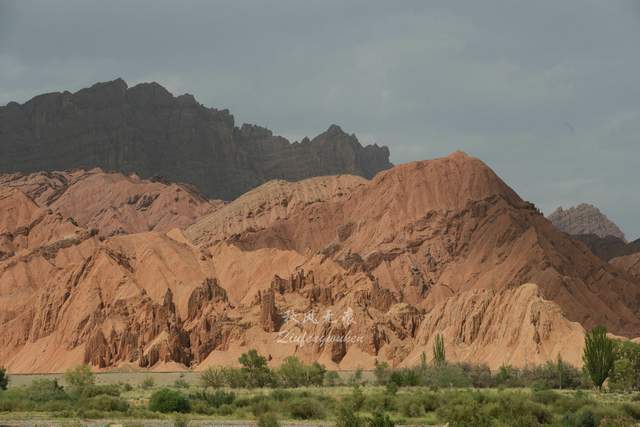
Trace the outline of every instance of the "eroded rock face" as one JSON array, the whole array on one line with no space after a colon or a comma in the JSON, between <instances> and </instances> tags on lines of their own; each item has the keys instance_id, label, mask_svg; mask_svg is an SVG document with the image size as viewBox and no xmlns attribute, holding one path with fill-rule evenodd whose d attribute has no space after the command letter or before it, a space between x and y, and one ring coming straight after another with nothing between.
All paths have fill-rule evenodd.
<instances>
[{"instance_id":1,"label":"eroded rock face","mask_svg":"<svg viewBox=\"0 0 640 427\"><path fill-rule=\"evenodd\" d=\"M566 210L560 207L553 212L548 218L556 227L562 231L572 235L586 235L593 234L599 237L604 238L608 236L612 236L625 241L625 236L618 226L614 223L596 207L592 205L584 203Z\"/></svg>"},{"instance_id":2,"label":"eroded rock face","mask_svg":"<svg viewBox=\"0 0 640 427\"><path fill-rule=\"evenodd\" d=\"M610 261L611 264L625 272L631 276L635 278L640 287L640 252L633 253L635 254L615 258Z\"/></svg>"},{"instance_id":3,"label":"eroded rock face","mask_svg":"<svg viewBox=\"0 0 640 427\"><path fill-rule=\"evenodd\" d=\"M373 367L377 360L401 367L419 363L422 352L430 356L434 337L442 333L450 360L520 365L543 362L560 356L579 365L584 328L604 323L614 334L632 336L640 329L640 289L631 267L604 263L579 242L556 229L532 204L523 201L482 162L458 152L446 158L403 165L377 175L372 181L343 176L290 183L266 184L200 219L186 230L136 232L106 236L99 228L94 231L50 208L61 196L47 186L20 187L0 183L0 227L0 363L13 372L56 372L86 361L97 367L128 366L161 369L189 366L199 369L216 364L235 365L240 354L253 347L277 364L292 354L336 368ZM132 205L145 207L127 215L150 213L160 196L132 199ZM69 207L84 192L67 192ZM251 134L261 129L244 129Z\"/></svg>"},{"instance_id":4,"label":"eroded rock face","mask_svg":"<svg viewBox=\"0 0 640 427\"><path fill-rule=\"evenodd\" d=\"M307 177L347 173L370 178L381 170L391 167L388 148L374 145L363 147L353 135L348 135L335 125L311 140L306 138L299 143L292 144L284 138L273 135L270 130L251 125L234 126L234 118L228 111L204 107L190 95L174 96L157 83L143 83L130 88L121 78L110 82L100 83L74 93L65 92L40 95L21 105L14 102L0 108L0 172L34 172L97 167L126 174L135 173L144 178L163 177L172 181L193 184L208 197L229 200L271 179L299 180Z\"/></svg>"},{"instance_id":5,"label":"eroded rock face","mask_svg":"<svg viewBox=\"0 0 640 427\"><path fill-rule=\"evenodd\" d=\"M95 229L100 236L105 237L120 234L153 231L165 232L173 228L183 228L193 223L196 219L214 211L223 206L223 201L207 200L194 189L184 184L175 184L141 179L135 175L127 176L117 173L106 173L99 169L89 171L79 170L68 172L45 172L29 174L19 173L0 175L0 186L9 189L15 189L32 200L36 205L60 214L64 218L71 218L75 225L90 229Z\"/></svg>"}]
</instances>

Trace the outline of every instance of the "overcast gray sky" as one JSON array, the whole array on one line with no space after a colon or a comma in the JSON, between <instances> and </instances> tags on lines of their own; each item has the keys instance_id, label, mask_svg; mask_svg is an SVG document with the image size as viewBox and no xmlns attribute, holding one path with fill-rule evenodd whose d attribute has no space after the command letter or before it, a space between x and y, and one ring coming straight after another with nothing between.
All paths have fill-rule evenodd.
<instances>
[{"instance_id":1,"label":"overcast gray sky","mask_svg":"<svg viewBox=\"0 0 640 427\"><path fill-rule=\"evenodd\" d=\"M593 202L624 229L628 238L640 238L640 0L569 0L315 1L311 0L263 1L60 1L0 0L0 103L23 102L40 93L66 89L76 90L96 82L122 77L131 85L144 81L157 81L176 94L191 93L204 105L230 109L238 122L258 123L292 139L319 134L333 122L358 135L362 142L389 145L394 163L439 157L459 148L486 161L525 199L531 200L548 213L553 207Z\"/></svg>"}]
</instances>

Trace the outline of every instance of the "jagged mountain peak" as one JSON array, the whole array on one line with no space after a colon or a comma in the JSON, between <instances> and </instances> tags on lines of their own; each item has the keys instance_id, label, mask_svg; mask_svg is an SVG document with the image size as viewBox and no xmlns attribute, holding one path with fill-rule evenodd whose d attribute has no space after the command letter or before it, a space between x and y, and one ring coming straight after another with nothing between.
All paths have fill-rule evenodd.
<instances>
[{"instance_id":1,"label":"jagged mountain peak","mask_svg":"<svg viewBox=\"0 0 640 427\"><path fill-rule=\"evenodd\" d=\"M176 97L157 82L140 83L130 87L120 78L108 82L98 83L74 93L62 92L40 95L21 105L13 103L0 108L0 172L32 172L99 167L128 174L135 173L145 179L159 174L170 180L192 184L209 197L230 200L271 179L299 180L319 175L352 174L370 178L380 171L391 167L388 147L362 146L354 135L349 136L335 125L305 144L293 144L263 127L252 125L235 126L233 117L228 110L209 108L198 103L193 95L186 94Z\"/></svg>"}]
</instances>

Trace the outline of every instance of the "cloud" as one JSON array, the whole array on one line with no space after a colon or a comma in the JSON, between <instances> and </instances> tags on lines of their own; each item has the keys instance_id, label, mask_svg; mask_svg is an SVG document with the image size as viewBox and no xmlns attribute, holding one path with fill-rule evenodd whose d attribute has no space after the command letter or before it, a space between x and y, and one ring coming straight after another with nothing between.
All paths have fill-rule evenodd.
<instances>
[{"instance_id":1,"label":"cloud","mask_svg":"<svg viewBox=\"0 0 640 427\"><path fill-rule=\"evenodd\" d=\"M238 122L259 123L289 137L313 136L334 122L366 141L389 145L395 163L443 155L460 148L483 159L523 196L547 210L583 200L597 204L631 235L640 235L640 198L630 182L640 181L640 171L636 164L640 153L638 115L640 57L636 54L640 36L640 11L635 0L583 0L516 2L508 0L420 1L390 2L382 1L294 0L262 1L254 0L173 2L166 0L130 2L89 0L0 2L0 103L26 100L37 93L63 89L76 90L97 81L122 77L130 83L155 80L177 93L190 92L203 104L231 110Z\"/></svg>"}]
</instances>

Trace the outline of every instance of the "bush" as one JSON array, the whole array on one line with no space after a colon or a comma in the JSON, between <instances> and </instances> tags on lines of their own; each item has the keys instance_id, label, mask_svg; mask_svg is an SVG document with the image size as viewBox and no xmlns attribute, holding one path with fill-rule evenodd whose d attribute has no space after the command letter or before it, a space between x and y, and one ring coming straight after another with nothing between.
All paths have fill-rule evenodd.
<instances>
[{"instance_id":1,"label":"bush","mask_svg":"<svg viewBox=\"0 0 640 427\"><path fill-rule=\"evenodd\" d=\"M338 385L342 382L338 373L334 371L329 371L325 374L324 383L326 386L333 387Z\"/></svg>"},{"instance_id":2,"label":"bush","mask_svg":"<svg viewBox=\"0 0 640 427\"><path fill-rule=\"evenodd\" d=\"M425 415L425 411L423 406L419 399L413 398L402 399L401 408L401 414L407 417L414 418L421 417Z\"/></svg>"},{"instance_id":3,"label":"bush","mask_svg":"<svg viewBox=\"0 0 640 427\"><path fill-rule=\"evenodd\" d=\"M540 403L545 405L549 405L555 403L561 396L560 394L552 390L539 390L541 391L536 391L532 393L531 398L534 402Z\"/></svg>"},{"instance_id":4,"label":"bush","mask_svg":"<svg viewBox=\"0 0 640 427\"><path fill-rule=\"evenodd\" d=\"M325 407L320 402L314 398L306 397L296 398L290 401L288 405L288 410L292 417L298 419L324 419L326 415Z\"/></svg>"},{"instance_id":5,"label":"bush","mask_svg":"<svg viewBox=\"0 0 640 427\"><path fill-rule=\"evenodd\" d=\"M211 406L216 408L221 406L225 404L231 404L234 402L236 395L232 392L226 392L222 390L217 390L213 393L210 393L203 391L195 396L207 402Z\"/></svg>"},{"instance_id":6,"label":"bush","mask_svg":"<svg viewBox=\"0 0 640 427\"><path fill-rule=\"evenodd\" d=\"M174 419L174 427L187 427L189 424L189 422L187 418L182 415L176 415Z\"/></svg>"},{"instance_id":7,"label":"bush","mask_svg":"<svg viewBox=\"0 0 640 427\"><path fill-rule=\"evenodd\" d=\"M224 384L232 388L238 388L247 387L248 383L247 376L246 372L240 369L228 367L222 367L221 370Z\"/></svg>"},{"instance_id":8,"label":"bush","mask_svg":"<svg viewBox=\"0 0 640 427\"><path fill-rule=\"evenodd\" d=\"M497 385L508 387L519 387L524 386L520 378L520 371L516 368L509 365L502 365L499 369L495 377L495 381Z\"/></svg>"},{"instance_id":9,"label":"bush","mask_svg":"<svg viewBox=\"0 0 640 427\"><path fill-rule=\"evenodd\" d=\"M209 387L216 388L223 387L225 384L225 377L223 369L219 368L209 367L201 373L200 380L202 385L205 389Z\"/></svg>"},{"instance_id":10,"label":"bush","mask_svg":"<svg viewBox=\"0 0 640 427\"><path fill-rule=\"evenodd\" d=\"M385 362L378 363L376 359L374 373L376 380L376 385L384 385L388 383L389 377L389 365Z\"/></svg>"},{"instance_id":11,"label":"bush","mask_svg":"<svg viewBox=\"0 0 640 427\"><path fill-rule=\"evenodd\" d=\"M451 427L489 427L491 424L491 418L484 413L480 404L469 395L460 394L448 400L446 404L437 409L437 413L440 418L450 423Z\"/></svg>"},{"instance_id":12,"label":"bush","mask_svg":"<svg viewBox=\"0 0 640 427\"><path fill-rule=\"evenodd\" d=\"M81 391L81 397L86 398L94 397L99 395L120 396L121 392L120 386L115 384L105 384L101 385L92 385L84 387Z\"/></svg>"},{"instance_id":13,"label":"bush","mask_svg":"<svg viewBox=\"0 0 640 427\"><path fill-rule=\"evenodd\" d=\"M98 395L88 399L85 404L86 408L101 411L111 411L126 412L129 408L128 402L120 398L109 395Z\"/></svg>"},{"instance_id":14,"label":"bush","mask_svg":"<svg viewBox=\"0 0 640 427\"><path fill-rule=\"evenodd\" d=\"M9 380L7 373L6 375L6 370L4 367L0 367L0 390L6 390L8 386Z\"/></svg>"},{"instance_id":15,"label":"bush","mask_svg":"<svg viewBox=\"0 0 640 427\"><path fill-rule=\"evenodd\" d=\"M184 374L181 374L179 378L174 382L174 387L179 388L185 388L185 389L189 388L189 384L184 378Z\"/></svg>"},{"instance_id":16,"label":"bush","mask_svg":"<svg viewBox=\"0 0 640 427\"><path fill-rule=\"evenodd\" d=\"M228 404L223 404L217 410L217 414L225 416L233 414L235 410L233 406Z\"/></svg>"},{"instance_id":17,"label":"bush","mask_svg":"<svg viewBox=\"0 0 640 427\"><path fill-rule=\"evenodd\" d=\"M177 412L184 413L190 411L190 402L183 394L177 391L165 388L154 392L151 397L149 403L149 409L156 412L168 413L171 412Z\"/></svg>"},{"instance_id":18,"label":"bush","mask_svg":"<svg viewBox=\"0 0 640 427\"><path fill-rule=\"evenodd\" d=\"M625 403L622 407L623 411L629 416L634 419L640 421L640 404L632 403Z\"/></svg>"},{"instance_id":19,"label":"bush","mask_svg":"<svg viewBox=\"0 0 640 427\"><path fill-rule=\"evenodd\" d=\"M386 392L377 392L366 396L364 406L372 413L379 409L383 409L387 411L391 411L396 410L396 399L395 394L391 394Z\"/></svg>"},{"instance_id":20,"label":"bush","mask_svg":"<svg viewBox=\"0 0 640 427\"><path fill-rule=\"evenodd\" d=\"M153 388L155 384L155 380L150 376L148 376L144 378L140 384L140 386L141 388L146 390L147 389Z\"/></svg>"},{"instance_id":21,"label":"bush","mask_svg":"<svg viewBox=\"0 0 640 427\"><path fill-rule=\"evenodd\" d=\"M269 399L262 396L258 396L254 401L251 407L251 410L254 416L259 416L271 412L275 409L272 403Z\"/></svg>"},{"instance_id":22,"label":"bush","mask_svg":"<svg viewBox=\"0 0 640 427\"><path fill-rule=\"evenodd\" d=\"M255 349L252 349L240 356L239 361L242 366L241 370L244 374L244 385L248 387L263 387L275 384L275 379L272 371L268 367L266 358L258 353Z\"/></svg>"},{"instance_id":23,"label":"bush","mask_svg":"<svg viewBox=\"0 0 640 427\"><path fill-rule=\"evenodd\" d=\"M368 422L369 427L394 427L395 423L390 419L390 417L380 410L375 411L373 416Z\"/></svg>"},{"instance_id":24,"label":"bush","mask_svg":"<svg viewBox=\"0 0 640 427\"><path fill-rule=\"evenodd\" d=\"M65 372L65 383L75 392L81 392L84 388L95 385L95 377L88 365L80 365Z\"/></svg>"},{"instance_id":25,"label":"bush","mask_svg":"<svg viewBox=\"0 0 640 427\"><path fill-rule=\"evenodd\" d=\"M338 410L338 413L336 418L335 427L365 427L366 424L364 418L360 417L347 405L341 405Z\"/></svg>"},{"instance_id":26,"label":"bush","mask_svg":"<svg viewBox=\"0 0 640 427\"><path fill-rule=\"evenodd\" d=\"M496 383L494 378L489 367L483 364L479 365L464 363L458 365L470 382L473 387L478 388L485 388L494 387Z\"/></svg>"},{"instance_id":27,"label":"bush","mask_svg":"<svg viewBox=\"0 0 640 427\"><path fill-rule=\"evenodd\" d=\"M360 386L357 385L352 388L352 393L344 398L343 403L353 411L356 412L361 410L367 398L364 395Z\"/></svg>"},{"instance_id":28,"label":"bush","mask_svg":"<svg viewBox=\"0 0 640 427\"><path fill-rule=\"evenodd\" d=\"M58 383L56 379L41 379L37 380L34 380L25 390L27 397L31 400L37 402L44 402L54 400L63 400L69 397L65 392L62 386Z\"/></svg>"},{"instance_id":29,"label":"bush","mask_svg":"<svg viewBox=\"0 0 640 427\"><path fill-rule=\"evenodd\" d=\"M282 402L290 399L295 395L291 391L279 389L274 389L270 394L271 398L277 401Z\"/></svg>"},{"instance_id":30,"label":"bush","mask_svg":"<svg viewBox=\"0 0 640 427\"><path fill-rule=\"evenodd\" d=\"M257 422L257 427L280 427L280 424L277 417L272 413L265 413L258 417Z\"/></svg>"},{"instance_id":31,"label":"bush","mask_svg":"<svg viewBox=\"0 0 640 427\"><path fill-rule=\"evenodd\" d=\"M443 364L438 366L428 368L424 373L423 383L428 386L436 388L452 387L456 388L471 387L471 381L460 366L456 365L447 365Z\"/></svg>"}]
</instances>

